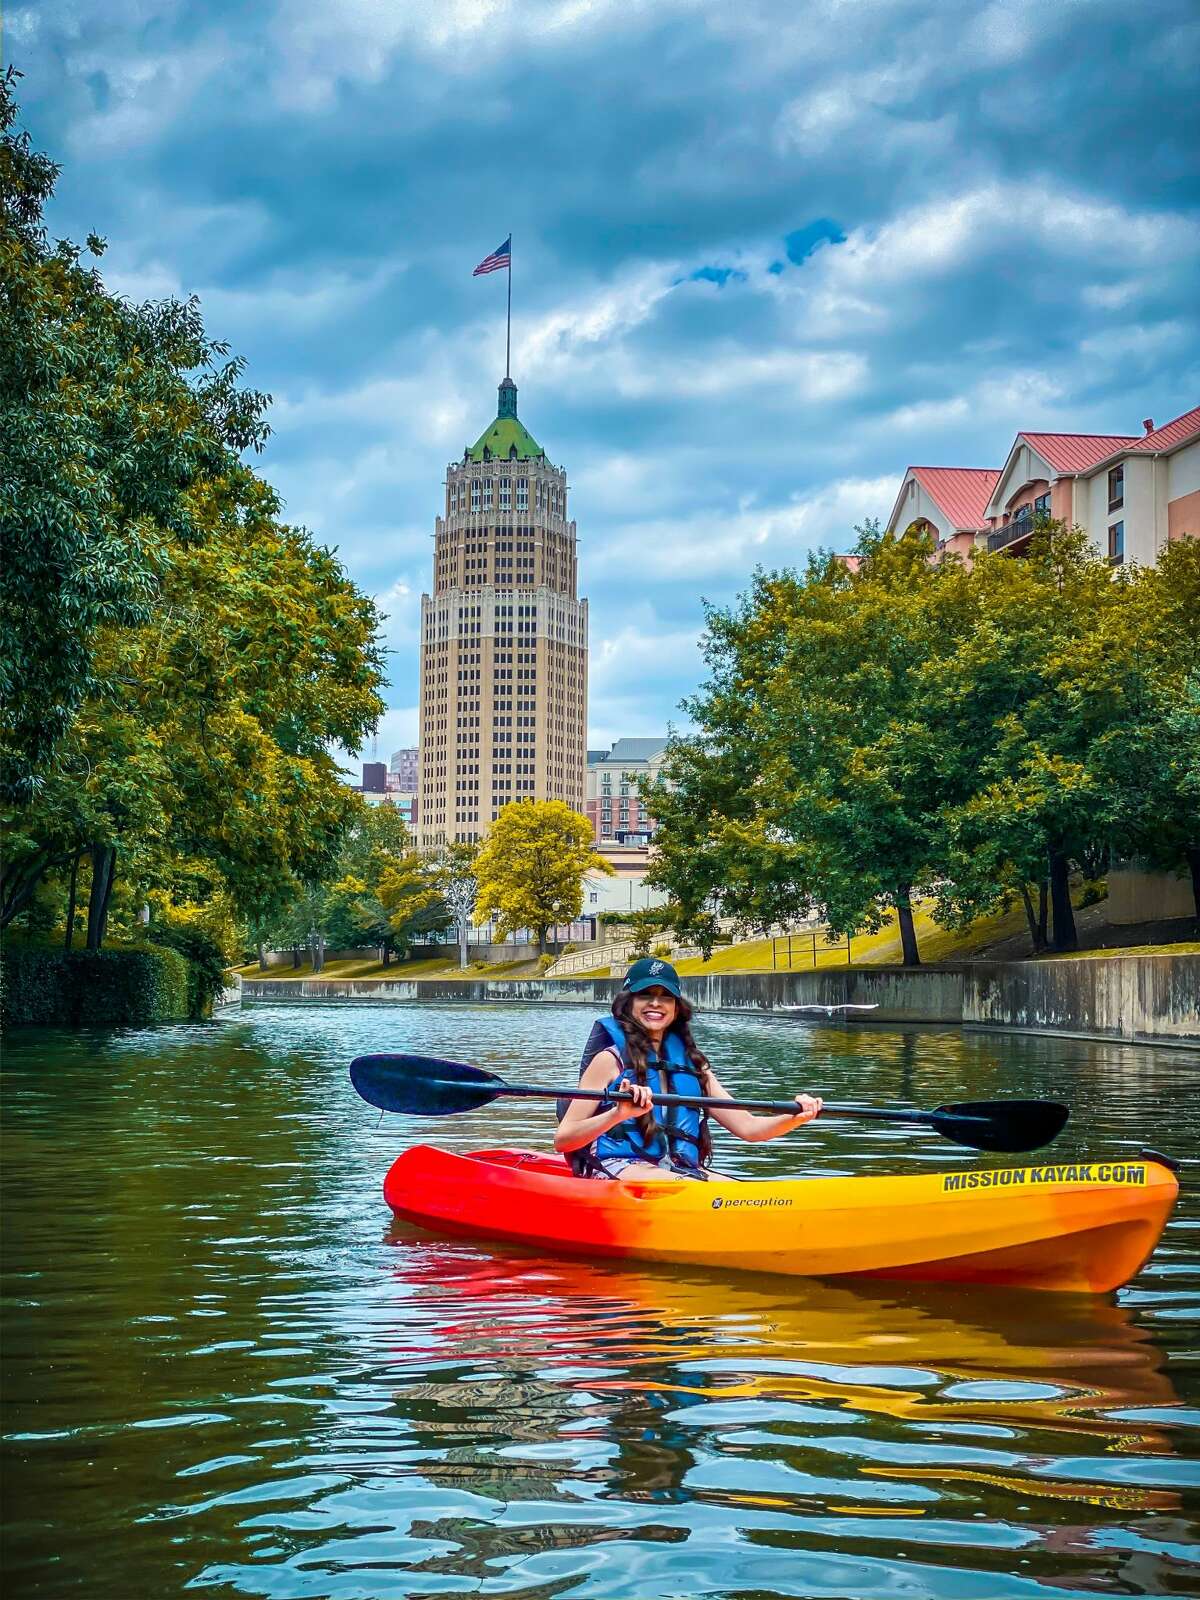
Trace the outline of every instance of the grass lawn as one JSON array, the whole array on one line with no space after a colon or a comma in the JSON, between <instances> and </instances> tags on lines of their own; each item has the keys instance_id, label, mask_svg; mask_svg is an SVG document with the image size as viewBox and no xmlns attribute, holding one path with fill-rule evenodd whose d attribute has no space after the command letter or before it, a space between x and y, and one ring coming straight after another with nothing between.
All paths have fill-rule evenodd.
<instances>
[{"instance_id":1,"label":"grass lawn","mask_svg":"<svg viewBox=\"0 0 1200 1600\"><path fill-rule=\"evenodd\" d=\"M456 954L452 957L402 962L394 960L385 968L377 958L369 957L328 960L320 973L314 974L310 960L304 960L298 968L289 965L273 966L263 973L256 961L231 969L246 980L268 982L295 979L326 981L386 978L404 980L445 979L469 981L475 979L529 976L538 974L537 961L516 961L491 964L480 970L460 970Z\"/></svg>"},{"instance_id":2,"label":"grass lawn","mask_svg":"<svg viewBox=\"0 0 1200 1600\"><path fill-rule=\"evenodd\" d=\"M1037 959L1090 959L1129 956L1200 954L1200 941L1183 941L1166 944L1119 947L1100 947L1069 952L1045 952Z\"/></svg>"},{"instance_id":3,"label":"grass lawn","mask_svg":"<svg viewBox=\"0 0 1200 1600\"><path fill-rule=\"evenodd\" d=\"M319 980L371 978L400 976L406 978L452 975L458 972L457 957L452 960L439 958L403 963L393 960L386 969L376 957L365 956L326 961L323 970L314 976ZM273 981L314 977L311 961L305 960L297 969L290 965L274 966L263 972L255 961L234 969L246 980Z\"/></svg>"},{"instance_id":4,"label":"grass lawn","mask_svg":"<svg viewBox=\"0 0 1200 1600\"><path fill-rule=\"evenodd\" d=\"M979 919L964 933L949 932L935 925L928 910L919 906L913 916L922 960L927 963L954 961L973 955L996 941L1021 932L1026 925L1023 909L1018 906L1008 913ZM776 941L774 966L771 939L762 939L716 948L708 961L693 957L676 963L680 975L698 975L717 972L755 972L788 969L786 938ZM878 933L857 935L851 940L851 964L855 966L900 964L902 958L901 943L895 914ZM816 966L821 969L847 966L845 940L835 947L828 945L818 931L816 943ZM797 934L792 936L793 970L814 970L812 934Z\"/></svg>"}]
</instances>

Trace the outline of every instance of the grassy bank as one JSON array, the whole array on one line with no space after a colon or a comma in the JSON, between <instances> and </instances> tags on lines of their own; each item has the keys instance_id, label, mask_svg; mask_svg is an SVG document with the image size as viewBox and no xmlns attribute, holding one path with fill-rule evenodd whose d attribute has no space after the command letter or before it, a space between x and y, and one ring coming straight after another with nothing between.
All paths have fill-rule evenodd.
<instances>
[{"instance_id":1,"label":"grassy bank","mask_svg":"<svg viewBox=\"0 0 1200 1600\"><path fill-rule=\"evenodd\" d=\"M320 973L314 973L311 962L306 960L298 966L274 966L263 972L256 961L234 969L245 981L266 982L301 979L323 981L369 979L385 979L401 981L436 979L440 981L533 976L540 975L537 960L475 965L461 971L456 956L447 959L435 958L413 961L391 961L386 967L377 958L365 956L327 961Z\"/></svg>"}]
</instances>

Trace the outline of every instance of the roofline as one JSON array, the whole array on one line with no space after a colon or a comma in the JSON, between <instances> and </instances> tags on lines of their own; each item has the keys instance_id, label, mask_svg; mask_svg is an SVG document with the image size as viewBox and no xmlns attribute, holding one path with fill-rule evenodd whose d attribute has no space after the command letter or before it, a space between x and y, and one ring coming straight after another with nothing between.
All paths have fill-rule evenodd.
<instances>
[{"instance_id":1,"label":"roofline","mask_svg":"<svg viewBox=\"0 0 1200 1600\"><path fill-rule=\"evenodd\" d=\"M890 531L897 513L905 488L910 476L920 471L962 471L984 473L996 472L998 469L973 467L939 467L924 465L909 465L905 470L887 525ZM963 532L978 531L978 528L961 528L959 524L952 519L933 491L922 485L926 492L945 516L949 519L956 530Z\"/></svg>"},{"instance_id":2,"label":"roofline","mask_svg":"<svg viewBox=\"0 0 1200 1600\"><path fill-rule=\"evenodd\" d=\"M1063 475L1077 477L1089 477L1123 456L1141 457L1149 459L1171 455L1179 450L1200 440L1200 424L1194 431L1172 444L1149 450L1139 449L1134 445L1129 445L1115 451L1085 471Z\"/></svg>"},{"instance_id":3,"label":"roofline","mask_svg":"<svg viewBox=\"0 0 1200 1600\"><path fill-rule=\"evenodd\" d=\"M1003 514L1001 510L993 513L992 508L998 491L1005 480L1011 463L1020 444L1024 439L1032 452L1043 462L1055 479L1073 477L1079 475L1071 472L1059 472L1041 453L1033 443L1029 432L1021 430L1016 435L999 473L991 495L984 509L985 520L990 517ZM1052 433L1046 432L1043 437L1066 438L1079 438L1080 434ZM1107 437L1116 439L1129 437L1117 435L1093 435L1089 437Z\"/></svg>"}]
</instances>

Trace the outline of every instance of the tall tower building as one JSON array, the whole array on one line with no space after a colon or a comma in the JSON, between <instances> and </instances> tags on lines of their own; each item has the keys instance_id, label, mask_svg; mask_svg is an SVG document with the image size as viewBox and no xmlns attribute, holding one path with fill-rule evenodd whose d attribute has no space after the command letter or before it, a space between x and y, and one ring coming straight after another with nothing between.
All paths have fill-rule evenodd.
<instances>
[{"instance_id":1,"label":"tall tower building","mask_svg":"<svg viewBox=\"0 0 1200 1600\"><path fill-rule=\"evenodd\" d=\"M567 520L567 481L517 418L517 387L508 376L500 385L497 417L461 459L447 468L444 514L435 520L434 595L422 595L419 839L423 846L483 838L505 803L556 798L584 811L587 646L587 602L577 598L576 523Z\"/></svg>"}]
</instances>

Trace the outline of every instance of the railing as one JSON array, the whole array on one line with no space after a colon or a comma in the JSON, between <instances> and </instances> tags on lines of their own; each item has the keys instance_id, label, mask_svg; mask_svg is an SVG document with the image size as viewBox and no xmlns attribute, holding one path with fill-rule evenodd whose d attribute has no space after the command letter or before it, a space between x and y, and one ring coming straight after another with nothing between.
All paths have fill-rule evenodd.
<instances>
[{"instance_id":1,"label":"railing","mask_svg":"<svg viewBox=\"0 0 1200 1600\"><path fill-rule=\"evenodd\" d=\"M987 534L987 550L993 552L1005 548L1020 539L1032 534L1035 528L1035 520L1032 516L1013 520L1013 521Z\"/></svg>"},{"instance_id":2,"label":"railing","mask_svg":"<svg viewBox=\"0 0 1200 1600\"><path fill-rule=\"evenodd\" d=\"M545 973L545 977L562 978L586 971L594 971L599 968L627 966L637 959L634 941L626 940L591 944L585 949L561 956ZM672 945L671 961L693 958L703 953L696 946Z\"/></svg>"},{"instance_id":3,"label":"railing","mask_svg":"<svg viewBox=\"0 0 1200 1600\"><path fill-rule=\"evenodd\" d=\"M826 934L823 928L812 927L805 931L783 935L772 938L772 970L792 970L799 967L817 968L819 951L837 955L844 951L848 965L852 963L851 939L847 936L844 943L830 942L824 936L818 946L818 933Z\"/></svg>"}]
</instances>

